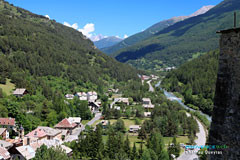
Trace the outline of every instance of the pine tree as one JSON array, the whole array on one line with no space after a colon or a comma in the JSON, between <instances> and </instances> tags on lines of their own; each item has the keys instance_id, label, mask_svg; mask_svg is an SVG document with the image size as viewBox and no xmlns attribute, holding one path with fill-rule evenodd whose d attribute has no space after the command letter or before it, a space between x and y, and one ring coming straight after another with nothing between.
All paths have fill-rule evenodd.
<instances>
[{"instance_id":1,"label":"pine tree","mask_svg":"<svg viewBox=\"0 0 240 160\"><path fill-rule=\"evenodd\" d=\"M172 141L172 142L171 146L169 143L168 148L169 159L172 159L172 155L176 156L174 157L179 157L180 153L180 147L179 142L178 144L175 136Z\"/></svg>"},{"instance_id":2,"label":"pine tree","mask_svg":"<svg viewBox=\"0 0 240 160\"><path fill-rule=\"evenodd\" d=\"M133 147L131 154L131 160L134 160L138 157L135 141Z\"/></svg>"},{"instance_id":3,"label":"pine tree","mask_svg":"<svg viewBox=\"0 0 240 160\"><path fill-rule=\"evenodd\" d=\"M139 157L142 157L143 151L143 141L142 139L140 146L139 153Z\"/></svg>"},{"instance_id":4,"label":"pine tree","mask_svg":"<svg viewBox=\"0 0 240 160\"><path fill-rule=\"evenodd\" d=\"M130 142L128 136L128 134L125 141L124 140L124 144L123 148L125 152L128 156L129 158L131 155L131 151Z\"/></svg>"},{"instance_id":5,"label":"pine tree","mask_svg":"<svg viewBox=\"0 0 240 160\"><path fill-rule=\"evenodd\" d=\"M147 134L145 128L143 126L139 131L138 138L142 140L146 139L147 138Z\"/></svg>"},{"instance_id":6,"label":"pine tree","mask_svg":"<svg viewBox=\"0 0 240 160\"><path fill-rule=\"evenodd\" d=\"M149 138L151 138L148 141L148 148L152 149L155 152L159 159L165 159L167 158L168 160L168 155L164 148L165 145L161 134L158 132L154 131Z\"/></svg>"}]
</instances>

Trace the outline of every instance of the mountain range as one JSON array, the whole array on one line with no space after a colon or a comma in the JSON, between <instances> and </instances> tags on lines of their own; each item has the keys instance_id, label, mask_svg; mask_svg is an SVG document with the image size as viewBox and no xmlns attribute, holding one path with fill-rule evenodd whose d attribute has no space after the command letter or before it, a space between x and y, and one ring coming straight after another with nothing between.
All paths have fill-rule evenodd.
<instances>
[{"instance_id":1,"label":"mountain range","mask_svg":"<svg viewBox=\"0 0 240 160\"><path fill-rule=\"evenodd\" d=\"M122 41L123 39L120 38L115 36L109 36L111 37L107 37L99 40L98 41L94 41L94 45L99 49L100 49L112 46Z\"/></svg>"},{"instance_id":2,"label":"mountain range","mask_svg":"<svg viewBox=\"0 0 240 160\"><path fill-rule=\"evenodd\" d=\"M138 68L150 70L160 70L165 67L178 66L191 59L207 52L215 49L219 47L218 41L219 36L215 31L226 29L233 27L233 13L240 10L240 1L236 0L225 0L219 4L211 9L207 12L203 14L193 17L184 20L176 23L162 30L150 37L135 44L117 51L112 54L118 61L127 63L132 65Z\"/></svg>"},{"instance_id":3,"label":"mountain range","mask_svg":"<svg viewBox=\"0 0 240 160\"><path fill-rule=\"evenodd\" d=\"M121 49L128 47L137 43L152 36L157 33L163 29L168 27L176 23L184 20L188 18L203 14L207 12L207 11L215 6L211 5L208 5L210 6L204 6L192 14L188 16L182 16L174 17L170 19L161 21L155 24L143 31L139 33L133 35L125 39L119 43L110 47L104 48L103 47L102 51L107 54L111 54Z\"/></svg>"}]
</instances>

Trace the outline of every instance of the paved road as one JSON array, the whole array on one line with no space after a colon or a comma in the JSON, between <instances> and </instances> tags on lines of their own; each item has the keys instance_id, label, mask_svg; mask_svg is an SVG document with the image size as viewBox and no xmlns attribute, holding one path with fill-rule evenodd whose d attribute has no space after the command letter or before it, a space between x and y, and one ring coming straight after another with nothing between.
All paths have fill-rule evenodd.
<instances>
[{"instance_id":1,"label":"paved road","mask_svg":"<svg viewBox=\"0 0 240 160\"><path fill-rule=\"evenodd\" d=\"M113 108L113 105L120 100L118 99L120 98L114 98L114 101L110 104L110 108Z\"/></svg>"},{"instance_id":2,"label":"paved road","mask_svg":"<svg viewBox=\"0 0 240 160\"><path fill-rule=\"evenodd\" d=\"M70 136L72 140L74 136L77 137L75 136L79 136L82 131L85 130L85 126L88 125L90 126L91 125L96 121L100 119L102 115L101 113L96 113L94 118L85 125L83 125L79 128L74 129L72 133L72 135L70 135Z\"/></svg>"},{"instance_id":3,"label":"paved road","mask_svg":"<svg viewBox=\"0 0 240 160\"><path fill-rule=\"evenodd\" d=\"M154 92L154 89L152 85L151 86L151 81L153 80L150 80L146 82L149 84L149 90L150 92Z\"/></svg>"},{"instance_id":4,"label":"paved road","mask_svg":"<svg viewBox=\"0 0 240 160\"><path fill-rule=\"evenodd\" d=\"M203 126L199 121L199 120L196 119L197 122L199 127L199 132L195 135L198 137L195 141L196 145L199 146L205 145L206 141L206 133ZM177 160L193 160L198 159L197 152L200 149L195 148L197 149L191 150L191 153L186 152L182 152L184 153L179 157L178 156ZM188 114L187 112L187 116L190 116L189 112Z\"/></svg>"},{"instance_id":5,"label":"paved road","mask_svg":"<svg viewBox=\"0 0 240 160\"><path fill-rule=\"evenodd\" d=\"M89 126L93 124L93 123L101 118L102 114L100 113L96 113L94 118L85 125L89 125ZM85 127L84 126L84 128L85 128Z\"/></svg>"}]
</instances>

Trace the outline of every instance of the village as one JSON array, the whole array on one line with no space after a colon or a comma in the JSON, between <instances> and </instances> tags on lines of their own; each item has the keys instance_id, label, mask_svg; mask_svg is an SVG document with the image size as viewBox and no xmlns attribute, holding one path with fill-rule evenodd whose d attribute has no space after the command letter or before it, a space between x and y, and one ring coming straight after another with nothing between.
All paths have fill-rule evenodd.
<instances>
[{"instance_id":1,"label":"village","mask_svg":"<svg viewBox=\"0 0 240 160\"><path fill-rule=\"evenodd\" d=\"M21 125L17 123L14 117L0 118L0 160L19 159L25 159L29 160L35 157L36 151L39 148L43 145L46 145L48 148L53 147L59 147L70 157L72 156L73 150L65 144L78 140L79 134L87 129L85 128L90 128L95 129L97 125L101 125L104 130L108 125L116 123L117 120L113 119L106 119L102 114L102 103L98 96L98 93L94 91L85 92L69 93L65 94L65 98L64 103L68 104L71 100L78 99L81 101L87 101L89 109L94 116L93 120L84 120L80 117L66 117L52 127L44 126L39 126L33 130L26 134L25 135L24 129ZM136 105L141 106L143 112L142 119L137 121L131 118L132 116L125 118L120 117L124 121L127 133L133 138L137 139L139 130L141 129L141 125L145 119L149 119L151 116L151 112L155 106L151 101L149 97L142 98L142 102L140 103L133 102L132 100L127 97L122 97L122 95L118 89L109 88L106 95L112 95L107 99L110 103L108 107L117 111L126 112L126 107L124 108L121 106L132 106ZM149 85L149 91L152 92L154 90L151 84L151 81L158 80L160 77L153 75L149 76L143 75L139 75L143 84L146 80ZM29 92L23 88L16 88L12 93L15 97L20 98L24 97Z\"/></svg>"}]
</instances>

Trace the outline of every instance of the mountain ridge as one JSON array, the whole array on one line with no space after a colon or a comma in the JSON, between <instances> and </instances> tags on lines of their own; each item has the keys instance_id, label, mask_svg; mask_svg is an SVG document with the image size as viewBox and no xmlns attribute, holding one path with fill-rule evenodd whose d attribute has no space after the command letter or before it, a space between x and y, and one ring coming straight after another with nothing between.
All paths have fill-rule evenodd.
<instances>
[{"instance_id":1,"label":"mountain ridge","mask_svg":"<svg viewBox=\"0 0 240 160\"><path fill-rule=\"evenodd\" d=\"M114 45L118 43L124 39L119 38L115 36L108 36L110 37L106 37L97 41L94 41L94 45L99 49L101 50L103 48L109 47Z\"/></svg>"},{"instance_id":2,"label":"mountain ridge","mask_svg":"<svg viewBox=\"0 0 240 160\"><path fill-rule=\"evenodd\" d=\"M218 48L218 39L219 35L216 34L216 31L229 28L233 26L233 12L239 10L240 10L240 2L236 0L225 0L207 12L198 16L192 17L179 22L164 29L160 31L152 37L145 40L134 45L121 50L113 54L118 61L128 63L134 66L142 69L159 70L166 67L170 66L178 66L191 59L194 54L202 53L210 51Z\"/></svg>"},{"instance_id":3,"label":"mountain ridge","mask_svg":"<svg viewBox=\"0 0 240 160\"><path fill-rule=\"evenodd\" d=\"M176 23L184 20L188 18L202 14L203 14L208 10L206 9L210 9L214 6L210 5L208 6L204 6L192 14L188 16L179 16L173 17L169 19L165 20L163 20L155 24L154 24L145 30L141 32L135 34L125 39L121 42L113 46L105 48L102 49L102 51L108 54L112 54L118 50L135 44L139 42L152 36L157 33L163 29L168 27Z\"/></svg>"}]
</instances>

